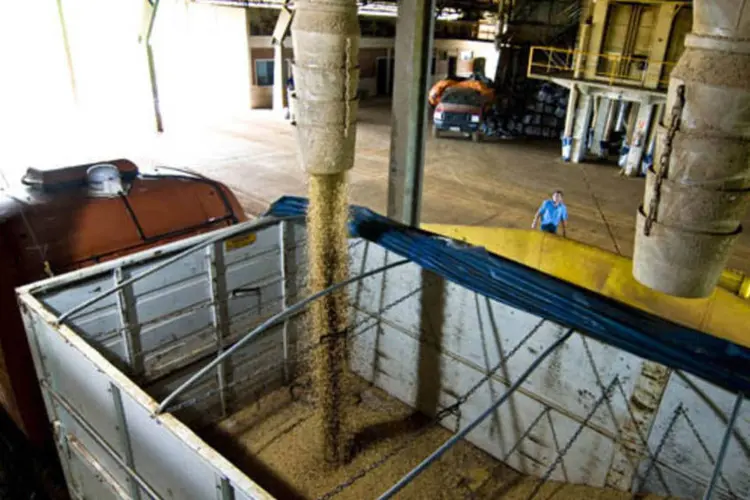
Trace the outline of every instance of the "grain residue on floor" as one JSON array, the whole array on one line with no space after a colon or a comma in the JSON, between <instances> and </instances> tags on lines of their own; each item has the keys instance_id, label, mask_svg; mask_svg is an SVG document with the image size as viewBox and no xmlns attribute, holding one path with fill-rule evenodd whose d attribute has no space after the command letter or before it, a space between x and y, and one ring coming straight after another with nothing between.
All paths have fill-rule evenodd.
<instances>
[{"instance_id":1,"label":"grain residue on floor","mask_svg":"<svg viewBox=\"0 0 750 500\"><path fill-rule=\"evenodd\" d=\"M312 302L308 313L312 344L322 346L314 350L311 362L314 388L316 393L318 413L314 419L319 428L314 431L322 436L320 455L330 463L339 463L344 459L348 445L345 431L342 427L342 414L341 387L343 383L346 353L345 340L348 312L345 288ZM347 185L346 173L329 175L310 175L309 197L310 201L307 222L309 275L308 282L310 294L314 294L346 279L348 274L347 222L348 218Z\"/></svg>"},{"instance_id":2,"label":"grain residue on floor","mask_svg":"<svg viewBox=\"0 0 750 500\"><path fill-rule=\"evenodd\" d=\"M350 461L341 466L332 466L319 458L322 435L316 431L314 402L304 390L282 388L220 422L206 439L276 498L289 499L301 498L316 499L321 498L394 450L399 450L391 458L329 498L358 500L376 498L450 437L451 432L439 426L430 426L426 418L413 412L410 408L355 376L348 383L346 425L354 434L355 452ZM535 479L518 473L469 443L462 441L444 455L398 494L396 498L419 499L526 499L538 483ZM546 500L624 500L633 498L629 493L548 481L534 498ZM643 496L649 499L659 498L655 496Z\"/></svg>"}]
</instances>

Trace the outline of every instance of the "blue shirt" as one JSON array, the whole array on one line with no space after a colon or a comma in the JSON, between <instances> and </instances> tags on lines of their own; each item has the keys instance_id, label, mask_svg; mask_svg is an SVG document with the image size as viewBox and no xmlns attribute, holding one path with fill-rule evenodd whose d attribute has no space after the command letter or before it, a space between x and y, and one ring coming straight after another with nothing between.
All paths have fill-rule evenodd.
<instances>
[{"instance_id":1,"label":"blue shirt","mask_svg":"<svg viewBox=\"0 0 750 500\"><path fill-rule=\"evenodd\" d=\"M556 227L560 224L561 221L567 221L567 210L565 205L561 201L556 207L554 201L548 199L543 202L538 212L541 214L541 224L544 225L550 224Z\"/></svg>"}]
</instances>

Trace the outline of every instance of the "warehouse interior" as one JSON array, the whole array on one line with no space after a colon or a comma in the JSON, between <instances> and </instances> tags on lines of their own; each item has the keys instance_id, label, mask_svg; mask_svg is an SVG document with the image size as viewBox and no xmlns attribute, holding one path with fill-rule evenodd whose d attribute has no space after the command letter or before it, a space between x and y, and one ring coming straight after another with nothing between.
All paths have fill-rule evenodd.
<instances>
[{"instance_id":1,"label":"warehouse interior","mask_svg":"<svg viewBox=\"0 0 750 500\"><path fill-rule=\"evenodd\" d=\"M207 479L219 498L748 498L750 494L750 406L741 404L750 389L750 237L746 233L750 200L750 6L734 0L48 0L0 5L0 250L8 281L0 291L1 314L13 325L0 334L0 394L3 434L0 493L17 498L201 498L171 485L173 470L149 471L130 419L130 386L112 374L118 443L108 442L93 398L76 405L65 391L65 365L42 319L84 354L107 377L110 366L147 398L152 418L169 431L173 414L189 448L218 473ZM162 272L164 255L184 263L184 276L208 280L206 303L192 303L182 282L163 277L164 300L134 282ZM267 299L265 284L248 288L264 265L278 275L280 299ZM559 193L566 215L545 230L545 209ZM452 108L450 99L463 91L481 103ZM211 312L211 325L196 331L196 308ZM204 246L200 263L190 262L188 242ZM265 242L280 262L263 262ZM232 271L247 281L232 290ZM305 306L305 318L290 315L297 305ZM206 373L216 373L216 388L206 382ZM202 446L222 459L207 460ZM116 330L123 346L109 343Z\"/></svg>"}]
</instances>

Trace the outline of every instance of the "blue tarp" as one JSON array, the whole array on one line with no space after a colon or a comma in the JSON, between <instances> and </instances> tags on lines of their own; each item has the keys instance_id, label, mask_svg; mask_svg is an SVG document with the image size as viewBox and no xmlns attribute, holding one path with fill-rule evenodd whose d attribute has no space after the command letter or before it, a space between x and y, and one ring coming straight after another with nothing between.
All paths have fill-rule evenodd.
<instances>
[{"instance_id":1,"label":"blue tarp","mask_svg":"<svg viewBox=\"0 0 750 500\"><path fill-rule=\"evenodd\" d=\"M526 266L488 252L483 248L460 245L428 232L408 227L361 207L352 206L350 227L351 235L363 238L411 260L420 266L464 287L497 301L573 329L592 338L678 370L683 370L731 391L750 395L750 349L653 315ZM282 197L271 206L268 213L277 216L303 215L307 211L308 199L296 197Z\"/></svg>"}]
</instances>

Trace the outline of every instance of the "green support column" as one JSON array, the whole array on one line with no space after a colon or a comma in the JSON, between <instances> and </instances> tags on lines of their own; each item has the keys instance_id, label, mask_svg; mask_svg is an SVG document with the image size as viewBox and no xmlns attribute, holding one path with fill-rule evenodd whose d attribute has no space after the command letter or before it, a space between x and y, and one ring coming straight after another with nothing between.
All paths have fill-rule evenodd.
<instances>
[{"instance_id":1,"label":"green support column","mask_svg":"<svg viewBox=\"0 0 750 500\"><path fill-rule=\"evenodd\" d=\"M432 56L432 46L435 11L434 0L413 0L406 2L401 2L399 6L395 44L395 65L392 110L392 128L389 171L388 216L413 226L419 225L423 176L425 139L427 131L427 96L429 89L429 73Z\"/></svg>"}]
</instances>

